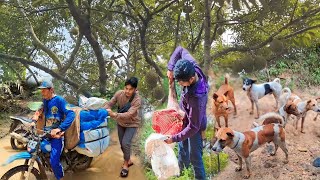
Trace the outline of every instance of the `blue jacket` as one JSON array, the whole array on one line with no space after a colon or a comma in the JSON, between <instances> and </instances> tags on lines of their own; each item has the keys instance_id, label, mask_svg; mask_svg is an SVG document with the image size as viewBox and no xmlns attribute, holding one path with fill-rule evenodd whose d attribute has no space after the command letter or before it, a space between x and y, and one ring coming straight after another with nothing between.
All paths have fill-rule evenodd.
<instances>
[{"instance_id":1,"label":"blue jacket","mask_svg":"<svg viewBox=\"0 0 320 180\"><path fill-rule=\"evenodd\" d=\"M51 128L49 129L59 128L63 131L64 131L69 128L73 121L75 117L75 113L73 111L66 108L67 103L63 97L59 96L55 96L49 100L43 100L44 111L45 115L45 128Z\"/></svg>"}]
</instances>

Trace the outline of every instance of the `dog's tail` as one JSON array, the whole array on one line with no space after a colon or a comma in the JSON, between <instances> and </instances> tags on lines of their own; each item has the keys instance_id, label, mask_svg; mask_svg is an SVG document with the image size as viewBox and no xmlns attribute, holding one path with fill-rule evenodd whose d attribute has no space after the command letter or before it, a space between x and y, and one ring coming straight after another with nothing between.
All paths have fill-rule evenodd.
<instances>
[{"instance_id":1,"label":"dog's tail","mask_svg":"<svg viewBox=\"0 0 320 180\"><path fill-rule=\"evenodd\" d=\"M229 74L225 74L225 78L224 76L225 80L225 84L228 84L228 81L230 78Z\"/></svg>"},{"instance_id":2,"label":"dog's tail","mask_svg":"<svg viewBox=\"0 0 320 180\"><path fill-rule=\"evenodd\" d=\"M257 122L253 122L253 128L260 126Z\"/></svg>"},{"instance_id":3,"label":"dog's tail","mask_svg":"<svg viewBox=\"0 0 320 180\"><path fill-rule=\"evenodd\" d=\"M275 82L276 82L280 84L280 79L278 78L276 78L272 81Z\"/></svg>"},{"instance_id":4,"label":"dog's tail","mask_svg":"<svg viewBox=\"0 0 320 180\"><path fill-rule=\"evenodd\" d=\"M283 116L280 115L280 114L273 112L269 112L261 116L260 117L257 121L258 122L263 122L267 119L279 120L281 125L284 125L284 120ZM268 124L271 123L275 123L278 121L272 122L266 122L268 121L264 122Z\"/></svg>"},{"instance_id":5,"label":"dog's tail","mask_svg":"<svg viewBox=\"0 0 320 180\"><path fill-rule=\"evenodd\" d=\"M292 93L290 89L290 88L287 87L282 89L282 93L287 93L287 95L285 99L285 102L289 102L288 101Z\"/></svg>"}]
</instances>

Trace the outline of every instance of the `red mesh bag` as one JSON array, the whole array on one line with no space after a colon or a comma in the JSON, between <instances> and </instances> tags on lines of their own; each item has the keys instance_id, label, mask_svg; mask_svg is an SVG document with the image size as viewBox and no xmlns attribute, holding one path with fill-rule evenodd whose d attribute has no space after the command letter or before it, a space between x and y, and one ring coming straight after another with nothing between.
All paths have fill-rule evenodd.
<instances>
[{"instance_id":1,"label":"red mesh bag","mask_svg":"<svg viewBox=\"0 0 320 180\"><path fill-rule=\"evenodd\" d=\"M163 110L159 110L154 112L152 118L152 127L156 133L158 133L168 135L173 135L178 133L182 130L183 120L183 116L180 114L174 109L165 109Z\"/></svg>"}]
</instances>

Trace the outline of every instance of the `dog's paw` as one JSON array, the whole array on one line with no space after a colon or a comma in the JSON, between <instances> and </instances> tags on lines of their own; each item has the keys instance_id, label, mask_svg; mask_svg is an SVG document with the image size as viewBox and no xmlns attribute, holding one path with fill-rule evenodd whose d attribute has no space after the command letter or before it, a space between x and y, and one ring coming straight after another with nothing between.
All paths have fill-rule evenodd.
<instances>
[{"instance_id":1,"label":"dog's paw","mask_svg":"<svg viewBox=\"0 0 320 180\"><path fill-rule=\"evenodd\" d=\"M244 179L248 179L250 176L250 174L247 174L243 176Z\"/></svg>"},{"instance_id":2,"label":"dog's paw","mask_svg":"<svg viewBox=\"0 0 320 180\"><path fill-rule=\"evenodd\" d=\"M287 159L282 162L285 164L287 164L289 161Z\"/></svg>"},{"instance_id":3,"label":"dog's paw","mask_svg":"<svg viewBox=\"0 0 320 180\"><path fill-rule=\"evenodd\" d=\"M235 170L237 172L241 171L242 169L242 167L236 167Z\"/></svg>"},{"instance_id":4,"label":"dog's paw","mask_svg":"<svg viewBox=\"0 0 320 180\"><path fill-rule=\"evenodd\" d=\"M299 131L304 134L305 134L305 131Z\"/></svg>"},{"instance_id":5,"label":"dog's paw","mask_svg":"<svg viewBox=\"0 0 320 180\"><path fill-rule=\"evenodd\" d=\"M275 156L276 154L277 153L273 152L269 154L272 156Z\"/></svg>"}]
</instances>

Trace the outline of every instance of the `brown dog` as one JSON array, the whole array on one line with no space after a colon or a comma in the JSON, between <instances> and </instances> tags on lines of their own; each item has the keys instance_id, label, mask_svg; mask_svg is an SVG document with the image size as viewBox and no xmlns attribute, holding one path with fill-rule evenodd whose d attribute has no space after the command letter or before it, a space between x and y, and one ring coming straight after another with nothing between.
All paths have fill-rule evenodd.
<instances>
[{"instance_id":1,"label":"brown dog","mask_svg":"<svg viewBox=\"0 0 320 180\"><path fill-rule=\"evenodd\" d=\"M228 83L229 76L227 74L225 77L225 83L222 85L220 87L217 92L216 91L213 95L214 104L213 111L214 114L219 127L221 127L220 120L220 116L223 116L225 120L225 126L228 127L228 110L229 108L228 103L229 99L232 103L234 108L234 113L236 116L237 112L236 106L235 104L234 91L233 89Z\"/></svg>"},{"instance_id":2,"label":"brown dog","mask_svg":"<svg viewBox=\"0 0 320 180\"><path fill-rule=\"evenodd\" d=\"M292 114L296 116L297 118L295 126L296 129L298 129L298 123L301 117L301 133L306 133L303 131L304 123L307 111L311 110L315 112L320 112L320 108L318 105L318 100L320 99L319 97L315 99L311 99L304 101L298 96L292 93L290 89L288 88L283 88L287 90L287 95L282 97L280 97L280 101L286 104L281 104L279 111L280 114L284 117L285 117L285 125L288 120L289 115Z\"/></svg>"},{"instance_id":3,"label":"brown dog","mask_svg":"<svg viewBox=\"0 0 320 180\"><path fill-rule=\"evenodd\" d=\"M238 156L239 162L239 167L236 168L236 171L242 171L242 159L244 159L246 164L246 168L247 170L245 174L244 178L249 178L251 174L250 169L251 164L250 152L252 152L262 145L267 142L274 142L275 146L275 151L270 155L275 155L279 146L283 150L286 156L284 163L288 163L288 151L286 147L285 140L285 131L283 127L279 124L268 124L263 126L259 126L249 131L243 132L243 133L235 131L229 128L220 128L216 134L216 141L212 148L213 152L214 151L220 152L227 146L234 150Z\"/></svg>"}]
</instances>

